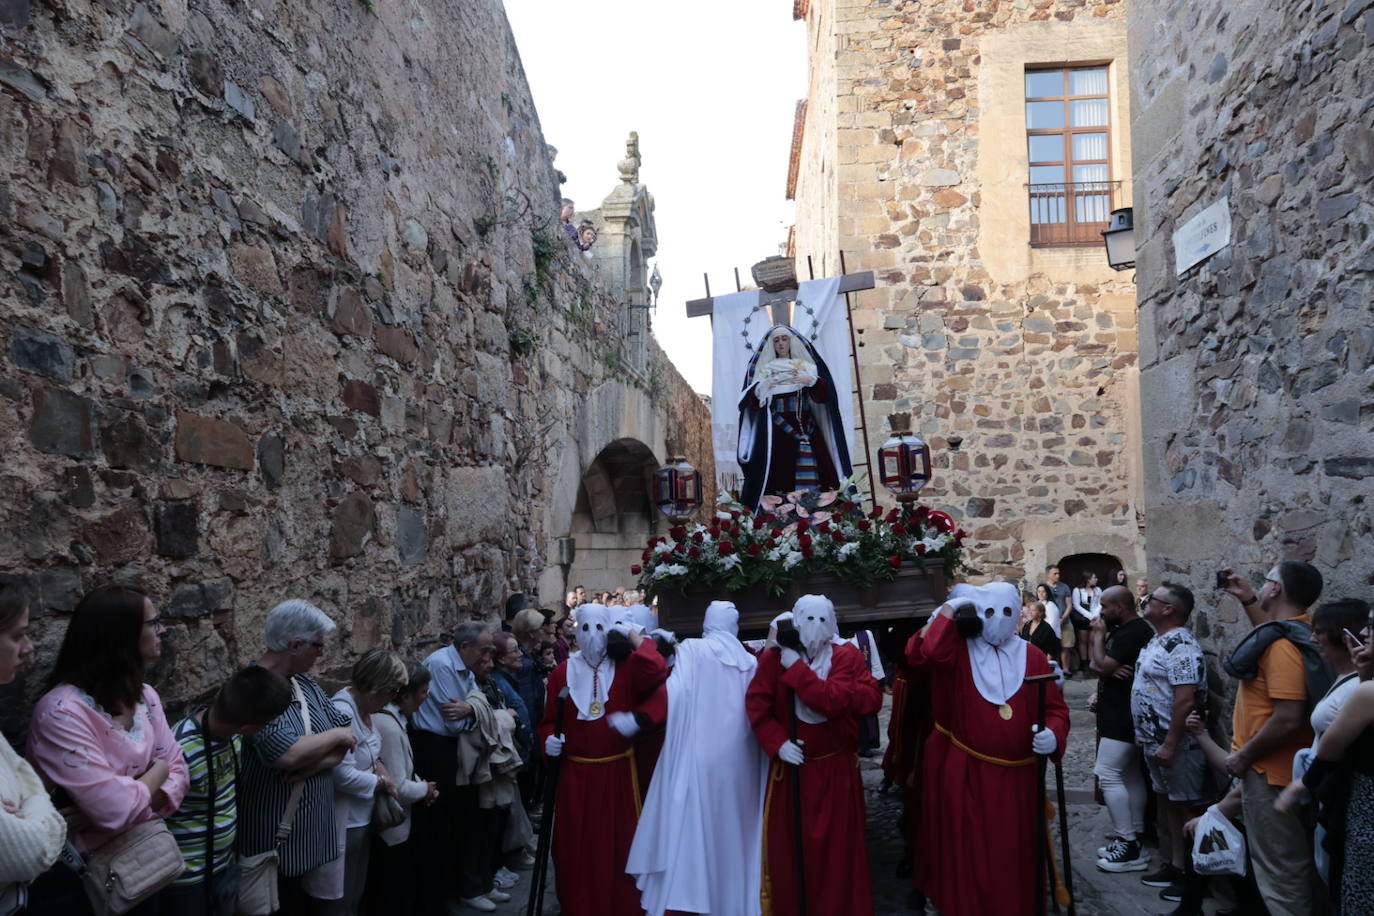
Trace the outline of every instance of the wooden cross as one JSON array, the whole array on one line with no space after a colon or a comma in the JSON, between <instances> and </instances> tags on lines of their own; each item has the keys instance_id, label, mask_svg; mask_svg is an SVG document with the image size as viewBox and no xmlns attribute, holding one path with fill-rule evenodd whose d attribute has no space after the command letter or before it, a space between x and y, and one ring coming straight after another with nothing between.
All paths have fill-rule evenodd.
<instances>
[{"instance_id":1,"label":"wooden cross","mask_svg":"<svg viewBox=\"0 0 1374 916\"><path fill-rule=\"evenodd\" d=\"M760 288L759 306L769 306L774 325L789 324L791 319L789 304L797 299L798 287L791 258L769 258L753 266L752 273ZM841 275L838 293L843 294L875 288L874 274L871 270ZM686 302L686 313L689 318L714 314L714 297L710 296L709 283L707 279L707 297ZM738 287L738 271L735 272Z\"/></svg>"}]
</instances>

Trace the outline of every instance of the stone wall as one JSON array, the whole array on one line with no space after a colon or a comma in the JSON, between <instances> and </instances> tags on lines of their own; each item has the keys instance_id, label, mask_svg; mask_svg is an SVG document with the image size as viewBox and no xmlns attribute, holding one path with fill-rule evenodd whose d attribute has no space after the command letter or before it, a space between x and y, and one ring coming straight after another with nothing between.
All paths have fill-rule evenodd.
<instances>
[{"instance_id":1,"label":"stone wall","mask_svg":"<svg viewBox=\"0 0 1374 916\"><path fill-rule=\"evenodd\" d=\"M1290 557L1313 561L1327 579L1325 597L1365 597L1374 575L1374 559L1361 547L1371 532L1370 498L1374 493L1374 411L1367 379L1374 349L1370 182L1374 177L1374 134L1369 130L1374 83L1374 6L1369 2L1245 2L1216 7L1160 2L1131 4L1130 24L1139 288L1149 556L1152 575L1189 583L1201 601L1197 631L1223 649L1249 628L1234 601L1216 599L1214 571L1232 563L1257 584L1276 560ZM1229 198L1231 245L1180 278L1177 274L1171 233L1200 210L1223 197Z\"/></svg>"},{"instance_id":2,"label":"stone wall","mask_svg":"<svg viewBox=\"0 0 1374 916\"><path fill-rule=\"evenodd\" d=\"M170 622L162 685L174 701L201 694L260 648L261 619L270 605L292 595L317 601L341 626L326 672L340 677L358 651L381 644L417 651L433 645L461 617L491 615L510 591L536 589L569 527L580 474L604 443L629 434L646 437L660 458L670 436L709 472L707 413L656 346L639 337L645 371L626 374L621 299L555 230L558 187L499 0L431 0L403 5L370 2L5 0L0 3L0 354L0 439L6 456L0 516L0 569L31 573L39 590L37 680L81 591L113 577L144 583Z\"/></svg>"},{"instance_id":3,"label":"stone wall","mask_svg":"<svg viewBox=\"0 0 1374 916\"><path fill-rule=\"evenodd\" d=\"M797 179L796 255L832 275L844 250L848 270L875 270L877 289L858 295L854 319L865 343L860 353L871 443L875 450L886 435L886 414L911 409L918 431L935 449L936 474L923 499L952 513L970 533L970 562L987 574L1037 581L1046 563L1077 552L1115 554L1132 573L1143 568L1135 303L1129 276L1110 271L1101 248L1030 248L1023 74L1029 66L1109 62L1113 180L1124 180L1123 197L1129 199L1130 154L1123 8L1112 0L977 3L856 0L812 0L807 11L812 76ZM955 436L963 438L959 452L947 450Z\"/></svg>"}]
</instances>

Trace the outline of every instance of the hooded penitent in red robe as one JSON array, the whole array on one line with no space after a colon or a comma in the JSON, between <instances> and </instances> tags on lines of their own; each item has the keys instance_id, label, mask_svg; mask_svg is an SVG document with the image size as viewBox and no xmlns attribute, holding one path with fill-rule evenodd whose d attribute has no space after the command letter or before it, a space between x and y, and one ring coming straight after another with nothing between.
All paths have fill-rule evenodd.
<instances>
[{"instance_id":1,"label":"hooded penitent in red robe","mask_svg":"<svg viewBox=\"0 0 1374 916\"><path fill-rule=\"evenodd\" d=\"M1007 701L1009 719L975 687L968 644L951 619L937 615L924 635L918 634L908 643L907 662L912 668L929 676L934 727L921 754L921 820L915 850L913 881L944 916L1018 916L1035 912L1037 857L1035 839L1038 771L1031 745L1037 710L1038 686L1024 683ZM1059 688L1052 681L1046 685L1046 724L1057 738L1056 760L1066 745L1070 718ZM1045 655L1018 638L1005 647L1026 653L1025 677L1051 673Z\"/></svg>"},{"instance_id":2,"label":"hooded penitent in red robe","mask_svg":"<svg viewBox=\"0 0 1374 916\"><path fill-rule=\"evenodd\" d=\"M623 661L618 663L599 718L581 720L571 699L567 700L563 720L564 743L559 771L552 851L556 874L556 889L563 916L640 916L640 893L625 868L644 796L635 761L635 738L626 738L609 725L608 716L615 712L644 713L650 727L661 727L666 720L667 698L664 682L669 672L652 639L647 639ZM541 745L554 732L560 692L567 683L567 661L557 666L548 679L545 712L539 731Z\"/></svg>"},{"instance_id":3,"label":"hooded penitent in red robe","mask_svg":"<svg viewBox=\"0 0 1374 916\"><path fill-rule=\"evenodd\" d=\"M881 706L881 691L860 651L849 644L834 644L827 676L823 679L802 660L784 670L776 650L764 651L746 697L746 710L759 743L772 760L766 793L762 898L764 916L791 916L797 912L792 781L800 768L807 912L827 916L870 916L874 913L866 848L863 791L858 765L858 717L874 714ZM793 692L803 703L826 720L817 724L798 721L798 736L804 745L805 762L798 768L777 760L778 749L788 740Z\"/></svg>"}]
</instances>

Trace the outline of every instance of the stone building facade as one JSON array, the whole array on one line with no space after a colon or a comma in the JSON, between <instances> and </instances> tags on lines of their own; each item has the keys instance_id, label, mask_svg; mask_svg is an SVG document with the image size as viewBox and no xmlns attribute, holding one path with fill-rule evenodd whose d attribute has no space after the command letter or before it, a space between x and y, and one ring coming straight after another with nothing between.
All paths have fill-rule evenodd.
<instances>
[{"instance_id":1,"label":"stone building facade","mask_svg":"<svg viewBox=\"0 0 1374 916\"><path fill-rule=\"evenodd\" d=\"M1128 20L1131 54L1136 226L1148 541L1151 575L1185 581L1199 596L1198 632L1225 649L1249 627L1237 604L1214 590L1215 570L1231 564L1257 584L1277 559L1298 558L1313 562L1327 579L1325 597L1365 597L1374 578L1374 560L1367 551L1374 491L1374 411L1368 377L1374 353L1374 206L1368 189L1374 176L1374 5L1368 0L1333 3L1247 1L1216 8L1175 3L1132 3ZM1225 199L1230 222L1229 245L1180 276L1172 234L1204 209Z\"/></svg>"},{"instance_id":2,"label":"stone building facade","mask_svg":"<svg viewBox=\"0 0 1374 916\"><path fill-rule=\"evenodd\" d=\"M611 283L557 231L558 186L500 0L337 4L6 0L0 4L0 436L5 458L0 514L0 569L30 574L37 588L38 682L80 591L113 578L143 583L171 623L163 669L173 701L205 694L234 664L259 652L264 611L286 596L313 599L341 625L325 674L340 676L359 651L381 644L417 653L436 644L462 616L489 617L512 591L536 592L550 605L561 597L560 542L571 535L590 480L618 485L626 449L649 464L680 450L710 472L707 412L648 335L624 337L627 278ZM606 163L615 201L652 216L652 197Z\"/></svg>"},{"instance_id":3,"label":"stone building facade","mask_svg":"<svg viewBox=\"0 0 1374 916\"><path fill-rule=\"evenodd\" d=\"M810 85L794 139L787 191L796 201L795 255L822 273L837 274L842 251L849 271L873 269L877 288L858 295L854 313L872 446L883 441L889 412L908 409L935 453L935 475L922 500L951 512L970 533L971 563L985 574L1034 583L1048 563L1070 558L1072 570L1123 567L1132 574L1144 568L1135 295L1130 279L1108 268L1099 235L1108 210L1130 199L1131 165L1124 9L1116 0L929 2L910 0L797 0L794 14L807 20Z\"/></svg>"}]
</instances>

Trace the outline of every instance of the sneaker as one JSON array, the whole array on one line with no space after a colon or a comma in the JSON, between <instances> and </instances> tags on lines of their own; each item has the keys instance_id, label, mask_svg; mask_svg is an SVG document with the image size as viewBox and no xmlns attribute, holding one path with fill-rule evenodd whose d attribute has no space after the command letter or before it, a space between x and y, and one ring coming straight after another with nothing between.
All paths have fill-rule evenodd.
<instances>
[{"instance_id":1,"label":"sneaker","mask_svg":"<svg viewBox=\"0 0 1374 916\"><path fill-rule=\"evenodd\" d=\"M1161 891L1159 895L1160 899L1171 902L1181 902L1184 896L1185 890L1185 885L1182 880L1178 880L1171 883Z\"/></svg>"},{"instance_id":2,"label":"sneaker","mask_svg":"<svg viewBox=\"0 0 1374 916\"><path fill-rule=\"evenodd\" d=\"M461 898L460 903L465 907L482 912L495 912L497 908L496 904L490 899L484 896L480 896L475 898Z\"/></svg>"},{"instance_id":3,"label":"sneaker","mask_svg":"<svg viewBox=\"0 0 1374 916\"><path fill-rule=\"evenodd\" d=\"M1183 872L1170 863L1165 863L1160 869L1141 878L1141 883L1147 886L1166 888L1183 878Z\"/></svg>"},{"instance_id":4,"label":"sneaker","mask_svg":"<svg viewBox=\"0 0 1374 916\"><path fill-rule=\"evenodd\" d=\"M502 903L509 902L512 898L511 894L499 889L493 889L483 896L488 900L497 903Z\"/></svg>"},{"instance_id":5,"label":"sneaker","mask_svg":"<svg viewBox=\"0 0 1374 916\"><path fill-rule=\"evenodd\" d=\"M502 867L496 873L494 877L494 882L498 889L504 890L517 884L521 877L506 867Z\"/></svg>"},{"instance_id":6,"label":"sneaker","mask_svg":"<svg viewBox=\"0 0 1374 916\"><path fill-rule=\"evenodd\" d=\"M528 851L526 851L516 859L515 867L521 870L532 869L537 861L535 854Z\"/></svg>"},{"instance_id":7,"label":"sneaker","mask_svg":"<svg viewBox=\"0 0 1374 916\"><path fill-rule=\"evenodd\" d=\"M1132 871L1143 871L1147 869L1149 864L1149 856L1144 854L1138 840L1119 840L1112 844L1107 855L1098 859L1097 866L1100 871L1118 873Z\"/></svg>"},{"instance_id":8,"label":"sneaker","mask_svg":"<svg viewBox=\"0 0 1374 916\"><path fill-rule=\"evenodd\" d=\"M1115 835L1111 835L1106 838L1110 841L1106 845L1097 848L1096 854L1098 858L1103 858L1109 855L1113 849L1125 841L1120 837Z\"/></svg>"}]
</instances>

